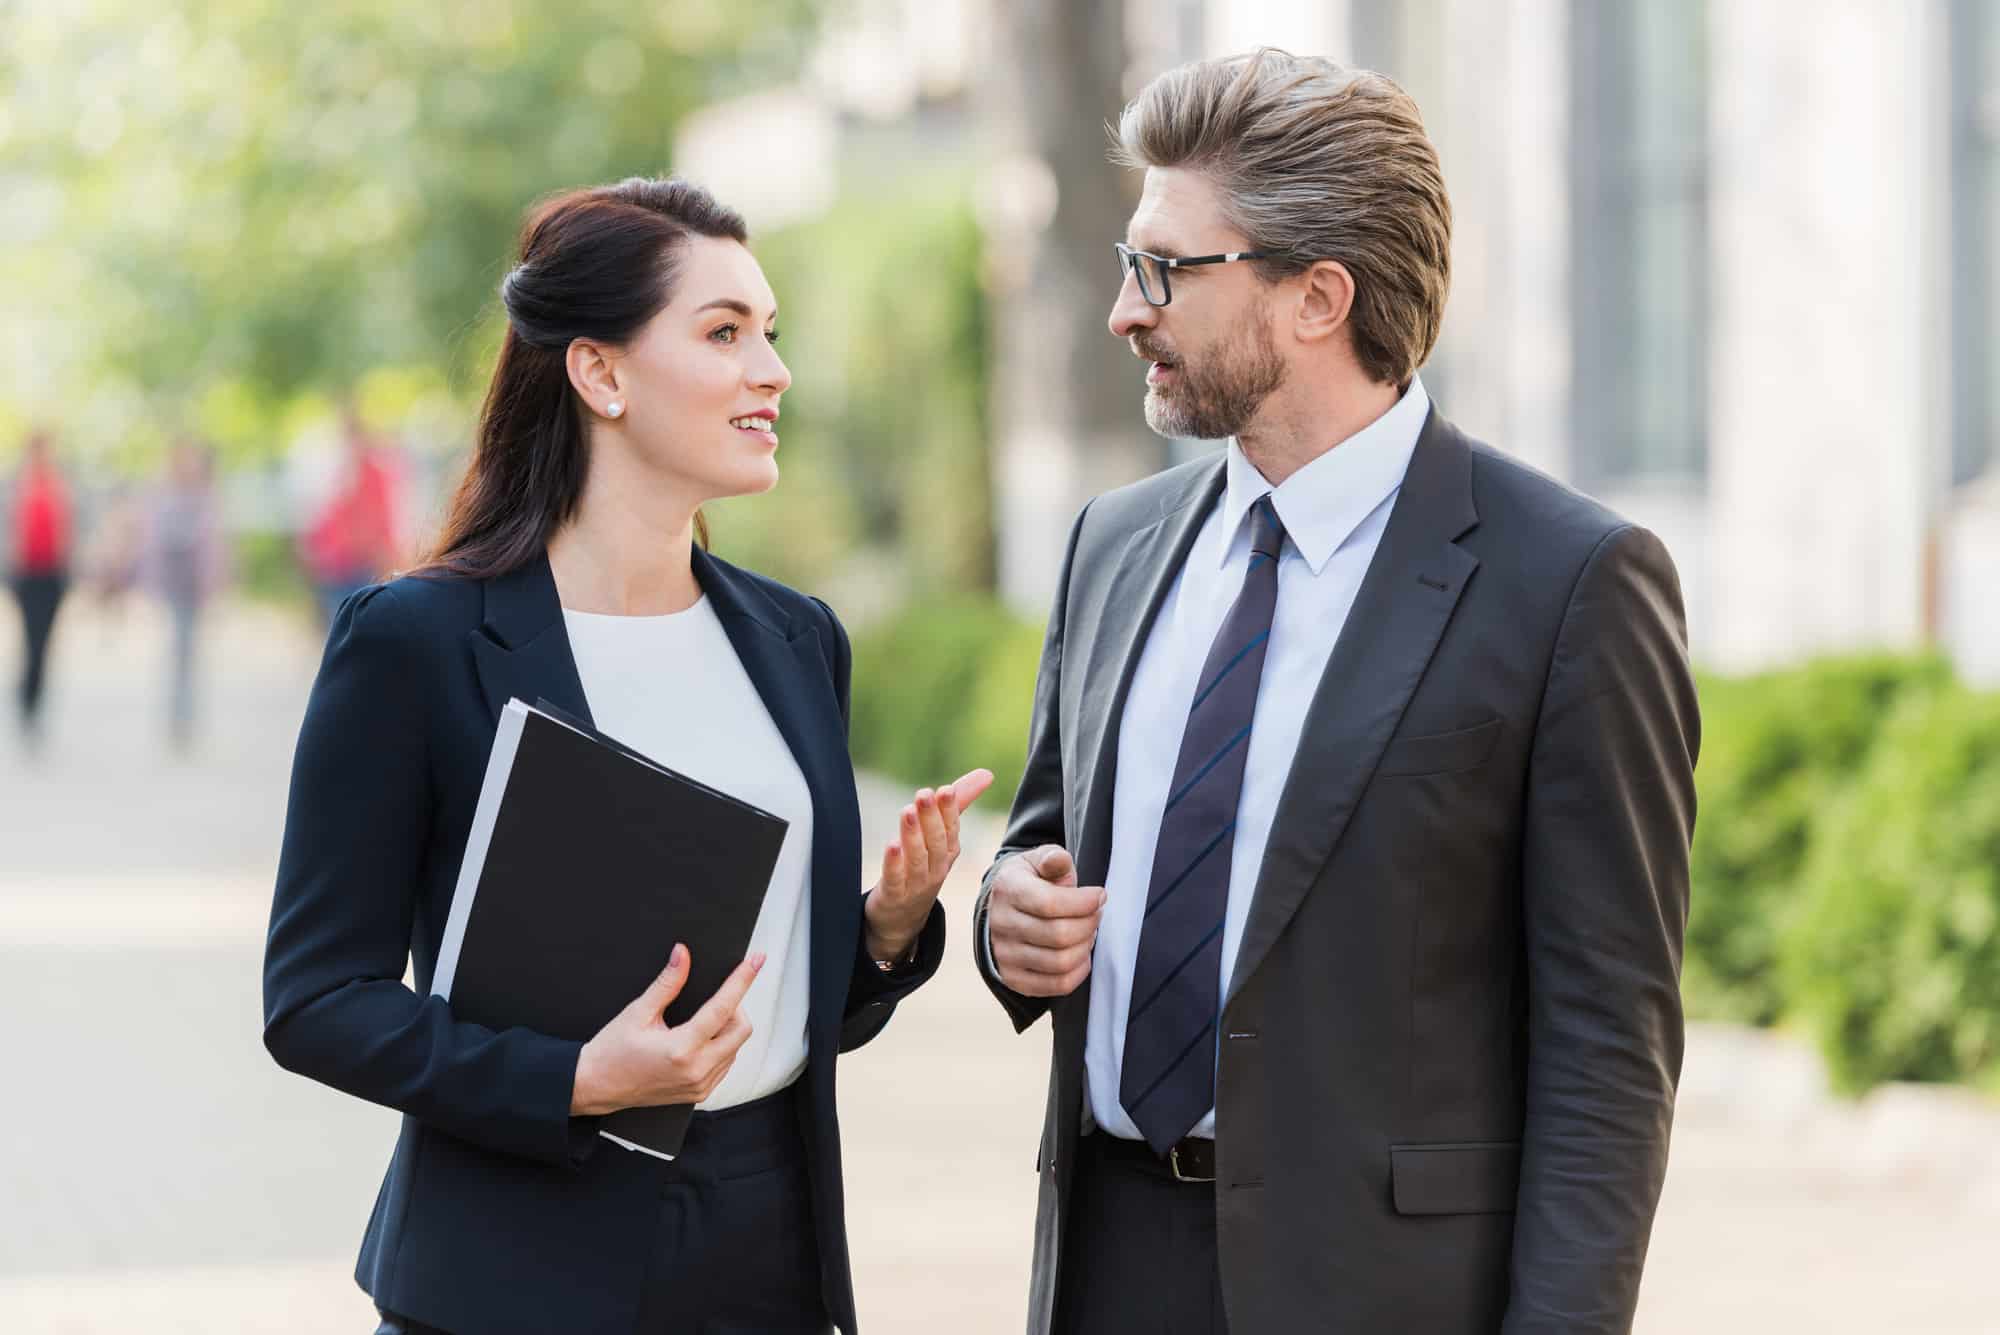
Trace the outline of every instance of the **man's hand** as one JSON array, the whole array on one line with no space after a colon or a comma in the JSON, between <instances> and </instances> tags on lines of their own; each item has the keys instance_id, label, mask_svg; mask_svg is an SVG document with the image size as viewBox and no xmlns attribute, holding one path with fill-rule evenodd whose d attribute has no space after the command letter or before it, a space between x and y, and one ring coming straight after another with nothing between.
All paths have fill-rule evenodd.
<instances>
[{"instance_id":1,"label":"man's hand","mask_svg":"<svg viewBox=\"0 0 2000 1335\"><path fill-rule=\"evenodd\" d=\"M1057 997L1071 994L1090 973L1094 943L1107 893L1102 887L1078 887L1074 859L1060 846L1045 845L1008 859L994 875L987 901L988 926L994 963L1002 982L1013 992L1030 997Z\"/></svg>"}]
</instances>

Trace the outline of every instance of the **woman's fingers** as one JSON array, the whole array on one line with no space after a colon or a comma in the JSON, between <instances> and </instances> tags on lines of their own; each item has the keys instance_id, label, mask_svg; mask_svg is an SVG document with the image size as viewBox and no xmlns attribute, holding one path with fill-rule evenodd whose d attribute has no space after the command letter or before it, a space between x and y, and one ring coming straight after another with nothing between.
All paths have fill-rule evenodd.
<instances>
[{"instance_id":1,"label":"woman's fingers","mask_svg":"<svg viewBox=\"0 0 2000 1335\"><path fill-rule=\"evenodd\" d=\"M900 829L901 844L908 887L919 888L929 885L929 855L920 810L927 790L921 790L917 801L904 809Z\"/></svg>"},{"instance_id":2,"label":"woman's fingers","mask_svg":"<svg viewBox=\"0 0 2000 1335\"><path fill-rule=\"evenodd\" d=\"M935 790L923 789L918 796L919 821L925 845L926 864L931 880L941 880L950 865L950 852L953 836L947 827L946 817Z\"/></svg>"},{"instance_id":3,"label":"woman's fingers","mask_svg":"<svg viewBox=\"0 0 2000 1335\"><path fill-rule=\"evenodd\" d=\"M960 852L960 813L955 786L948 786L937 790L937 807L945 830L945 846L942 852L942 869L946 873L955 862Z\"/></svg>"},{"instance_id":4,"label":"woman's fingers","mask_svg":"<svg viewBox=\"0 0 2000 1335\"><path fill-rule=\"evenodd\" d=\"M885 845L879 888L886 898L893 900L903 894L906 886L906 864L900 839Z\"/></svg>"},{"instance_id":5,"label":"woman's fingers","mask_svg":"<svg viewBox=\"0 0 2000 1335\"><path fill-rule=\"evenodd\" d=\"M744 997L765 961L765 955L760 952L747 957L736 967L704 1005L686 1023L696 1038L706 1041L723 1031L735 1015Z\"/></svg>"},{"instance_id":6,"label":"woman's fingers","mask_svg":"<svg viewBox=\"0 0 2000 1335\"><path fill-rule=\"evenodd\" d=\"M957 808L962 811L969 806L993 784L994 776L990 770L980 768L969 772L954 783L952 787Z\"/></svg>"}]
</instances>

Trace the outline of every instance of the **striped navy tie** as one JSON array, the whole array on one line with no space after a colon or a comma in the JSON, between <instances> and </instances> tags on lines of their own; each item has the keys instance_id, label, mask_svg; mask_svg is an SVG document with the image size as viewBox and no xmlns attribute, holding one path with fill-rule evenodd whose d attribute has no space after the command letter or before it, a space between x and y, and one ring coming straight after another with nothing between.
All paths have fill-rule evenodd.
<instances>
[{"instance_id":1,"label":"striped navy tie","mask_svg":"<svg viewBox=\"0 0 2000 1335\"><path fill-rule=\"evenodd\" d=\"M1214 1105L1215 1028L1219 1019L1221 958L1237 812L1257 695L1276 603L1278 559L1285 533L1268 493L1252 508L1251 557L1242 588L1218 631L1198 680L1161 823L1131 991L1120 1084L1120 1102L1152 1148L1164 1156Z\"/></svg>"}]
</instances>

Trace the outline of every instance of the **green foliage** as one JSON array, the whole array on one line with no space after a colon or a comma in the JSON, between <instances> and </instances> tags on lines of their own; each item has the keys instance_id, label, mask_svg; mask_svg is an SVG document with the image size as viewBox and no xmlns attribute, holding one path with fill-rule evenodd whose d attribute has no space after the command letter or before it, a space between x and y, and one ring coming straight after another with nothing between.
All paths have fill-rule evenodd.
<instances>
[{"instance_id":1,"label":"green foliage","mask_svg":"<svg viewBox=\"0 0 2000 1335\"><path fill-rule=\"evenodd\" d=\"M1043 632L990 600L957 600L915 604L856 638L850 736L855 763L913 784L935 786L981 765L995 772L995 785L980 806L1001 812L1012 799L1025 760L1027 729Z\"/></svg>"},{"instance_id":2,"label":"green foliage","mask_svg":"<svg viewBox=\"0 0 2000 1335\"><path fill-rule=\"evenodd\" d=\"M303 608L313 607L313 592L299 563L291 534L281 530L261 530L239 534L235 539L233 563L238 593L261 601L276 602Z\"/></svg>"},{"instance_id":3,"label":"green foliage","mask_svg":"<svg viewBox=\"0 0 2000 1335\"><path fill-rule=\"evenodd\" d=\"M216 413L235 437L271 448L283 407L302 393L345 390L379 367L408 368L476 397L494 330L494 293L525 205L552 190L668 169L674 127L689 110L717 96L767 86L801 62L814 24L810 0L684 0L648 6L601 0L349 0L337 6L276 4L271 0L82 0L9 12L0 57L0 135L11 238L0 263L0 330L12 326L37 356L0 372L0 395L43 410L85 404L63 422L67 433L116 442L163 419Z\"/></svg>"},{"instance_id":4,"label":"green foliage","mask_svg":"<svg viewBox=\"0 0 2000 1335\"><path fill-rule=\"evenodd\" d=\"M1862 770L1883 717L1905 693L1935 690L1949 675L1941 660L1875 655L1824 660L1799 668L1739 679L1707 678L1701 683L1702 744L1697 776L1699 807L1692 866L1693 893L1684 982L1691 1011L1704 1017L1770 1025L1784 1009L1776 965L1778 945L1800 900L1796 889L1817 818Z\"/></svg>"},{"instance_id":5,"label":"green foliage","mask_svg":"<svg viewBox=\"0 0 2000 1335\"><path fill-rule=\"evenodd\" d=\"M977 764L991 769L996 776L993 792L981 802L989 811L1003 814L1011 804L1025 769L1030 721L1045 628L1027 621L1017 621L990 646L988 660L973 693L968 717L964 721L964 751Z\"/></svg>"},{"instance_id":6,"label":"green foliage","mask_svg":"<svg viewBox=\"0 0 2000 1335\"><path fill-rule=\"evenodd\" d=\"M950 175L902 174L844 198L822 219L751 239L780 305L781 350L796 380L784 399L780 484L773 493L717 505L717 551L786 580L813 586L830 563L861 546L901 550L910 593L920 598L989 590L994 578L986 414L985 297L980 281L981 239L965 182Z\"/></svg>"},{"instance_id":7,"label":"green foliage","mask_svg":"<svg viewBox=\"0 0 2000 1335\"><path fill-rule=\"evenodd\" d=\"M1798 1013L1816 1033L1837 1085L1855 1091L1885 1080L1975 1080L2000 1085L2000 696L1950 688L1907 697L1885 723L1864 777L1821 816L1807 867L1798 922L1783 943L1783 977Z\"/></svg>"}]
</instances>

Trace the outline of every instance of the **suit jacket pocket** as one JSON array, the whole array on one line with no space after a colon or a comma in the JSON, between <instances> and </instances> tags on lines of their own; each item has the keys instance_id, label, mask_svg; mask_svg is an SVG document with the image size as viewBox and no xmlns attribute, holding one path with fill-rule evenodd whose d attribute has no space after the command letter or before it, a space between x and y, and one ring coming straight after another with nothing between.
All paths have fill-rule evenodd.
<instances>
[{"instance_id":1,"label":"suit jacket pocket","mask_svg":"<svg viewBox=\"0 0 2000 1335\"><path fill-rule=\"evenodd\" d=\"M1377 778L1449 773L1473 768L1485 762L1500 734L1503 720L1495 718L1472 727L1446 733L1398 738L1388 743L1376 773Z\"/></svg>"},{"instance_id":2,"label":"suit jacket pocket","mask_svg":"<svg viewBox=\"0 0 2000 1335\"><path fill-rule=\"evenodd\" d=\"M1520 1142L1477 1142L1448 1144L1416 1144L1391 1147L1393 1203L1398 1215L1420 1215L1511 1212L1515 1209L1521 1153Z\"/></svg>"}]
</instances>

